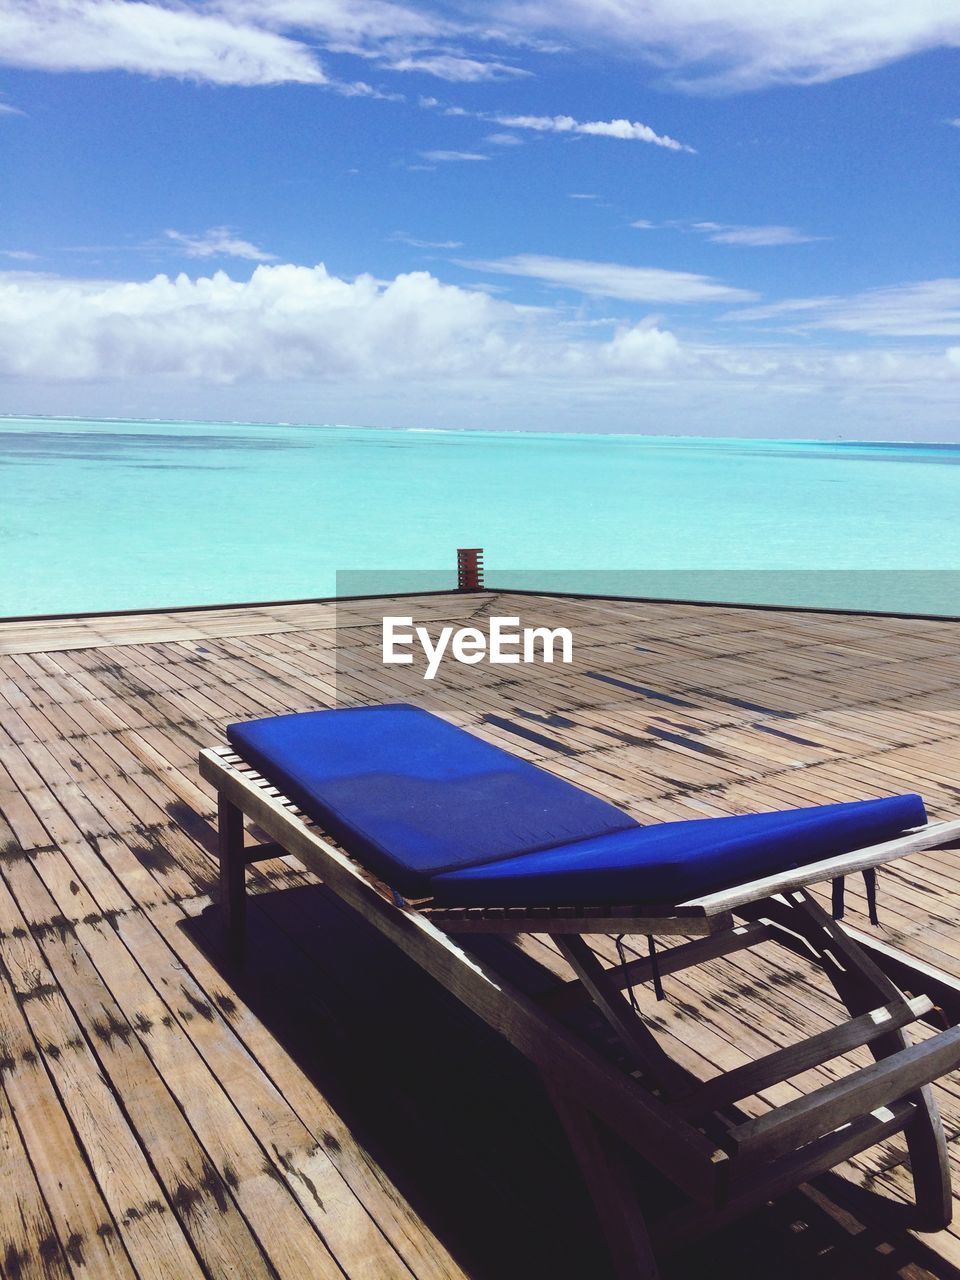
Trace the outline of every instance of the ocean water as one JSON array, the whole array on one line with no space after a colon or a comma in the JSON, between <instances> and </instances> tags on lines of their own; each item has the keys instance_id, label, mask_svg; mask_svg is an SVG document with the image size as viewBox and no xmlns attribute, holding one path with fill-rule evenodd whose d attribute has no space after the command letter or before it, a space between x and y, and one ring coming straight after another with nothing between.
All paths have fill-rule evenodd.
<instances>
[{"instance_id":1,"label":"ocean water","mask_svg":"<svg viewBox=\"0 0 960 1280\"><path fill-rule=\"evenodd\" d=\"M360 428L0 418L0 615L9 616L298 598L449 585L458 545L485 547L489 582L556 590L960 614L960 446L762 441L528 433L405 431Z\"/></svg>"}]
</instances>

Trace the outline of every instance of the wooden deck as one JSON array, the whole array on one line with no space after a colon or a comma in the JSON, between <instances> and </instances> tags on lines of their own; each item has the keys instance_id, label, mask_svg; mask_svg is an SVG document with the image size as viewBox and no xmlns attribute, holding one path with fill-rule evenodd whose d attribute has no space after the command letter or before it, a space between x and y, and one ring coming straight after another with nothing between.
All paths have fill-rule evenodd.
<instances>
[{"instance_id":1,"label":"wooden deck","mask_svg":"<svg viewBox=\"0 0 960 1280\"><path fill-rule=\"evenodd\" d=\"M444 1277L604 1277L606 1261L560 1132L529 1068L289 860L258 864L252 875L251 957L246 972L233 970L221 953L214 888L214 800L195 770L198 748L219 743L228 721L357 700L414 700L620 803L643 821L705 816L919 789L933 818L960 817L960 623L483 593L397 602L351 602L0 624L0 1269L6 1277ZM895 1142L674 1259L668 1275L698 1277L720 1257L741 1277L949 1276L960 1266L960 1227L921 1239L901 1227L896 1206L910 1195L902 1150ZM704 1077L836 1021L833 998L786 954L761 949L666 978L668 1001L639 998L670 1052ZM378 655L383 612L474 624L490 613L519 615L525 624L573 629L573 666L452 668L428 686L415 668L382 668ZM960 852L919 853L880 874L880 937L960 978ZM960 1134L960 1080L936 1088L949 1137ZM867 931L862 895L850 885L848 922ZM863 1199L865 1186L890 1198L883 1213ZM545 941L529 945L550 968L560 965Z\"/></svg>"}]
</instances>

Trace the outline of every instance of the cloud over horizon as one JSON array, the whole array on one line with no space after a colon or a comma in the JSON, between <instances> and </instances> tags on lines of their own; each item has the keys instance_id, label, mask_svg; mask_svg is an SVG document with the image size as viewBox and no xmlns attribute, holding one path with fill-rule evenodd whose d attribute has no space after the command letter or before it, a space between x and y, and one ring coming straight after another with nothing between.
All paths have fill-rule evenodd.
<instances>
[{"instance_id":1,"label":"cloud over horizon","mask_svg":"<svg viewBox=\"0 0 960 1280\"><path fill-rule=\"evenodd\" d=\"M322 267L260 264L247 281L233 279L224 271L201 277L160 275L142 282L66 278L25 270L0 272L0 374L9 382L124 384L128 392L158 377L189 388L363 381L387 386L415 381L434 387L437 395L460 395L464 382L498 388L502 397L511 385L522 400L536 386L590 387L613 403L624 380L688 391L695 385L761 386L796 395L847 384L871 395L881 386L932 388L960 380L960 344L939 350L879 349L830 350L685 339L653 318L600 325L610 336L595 336L595 321L582 322L564 309L522 307L479 290L446 284L427 271L407 272L385 282L364 274L353 280L338 278ZM710 300L709 283L692 276L685 282L637 284L631 291L673 293L673 303ZM960 318L949 332L960 334Z\"/></svg>"},{"instance_id":2,"label":"cloud over horizon","mask_svg":"<svg viewBox=\"0 0 960 1280\"><path fill-rule=\"evenodd\" d=\"M323 266L259 265L247 281L234 280L224 271L197 278L160 275L143 282L74 280L24 271L0 273L0 373L11 378L44 376L55 379L133 379L160 374L217 383L260 379L271 380L357 376L384 378L524 375L544 372L552 366L614 368L623 371L665 367L679 352L675 338L648 324L629 338L629 325L608 344L571 342L562 327L544 324L536 311L492 298L486 292L445 284L425 271L407 272L385 283L363 274L351 282L329 274Z\"/></svg>"}]
</instances>

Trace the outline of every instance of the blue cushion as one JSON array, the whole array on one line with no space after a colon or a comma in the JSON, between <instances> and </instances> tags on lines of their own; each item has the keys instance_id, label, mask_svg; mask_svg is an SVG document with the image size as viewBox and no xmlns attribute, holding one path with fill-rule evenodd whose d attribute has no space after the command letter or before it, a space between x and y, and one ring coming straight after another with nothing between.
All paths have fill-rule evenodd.
<instances>
[{"instance_id":1,"label":"blue cushion","mask_svg":"<svg viewBox=\"0 0 960 1280\"><path fill-rule=\"evenodd\" d=\"M430 895L432 875L638 826L634 819L617 808L419 708L402 704L286 715L228 726L227 738L237 751L359 860L401 892L412 895Z\"/></svg>"},{"instance_id":2,"label":"blue cushion","mask_svg":"<svg viewBox=\"0 0 960 1280\"><path fill-rule=\"evenodd\" d=\"M401 704L279 716L227 727L227 737L239 753L364 864L405 895L434 897L446 905L580 905L624 903L671 903L882 841L927 821L921 798L913 795L764 814L669 823L643 828L625 812L419 708Z\"/></svg>"},{"instance_id":3,"label":"blue cushion","mask_svg":"<svg viewBox=\"0 0 960 1280\"><path fill-rule=\"evenodd\" d=\"M534 906L677 903L716 890L805 865L889 839L927 821L922 799L916 795L901 796L751 815L675 822L634 829L433 877L436 901L446 905L515 905Z\"/></svg>"}]
</instances>

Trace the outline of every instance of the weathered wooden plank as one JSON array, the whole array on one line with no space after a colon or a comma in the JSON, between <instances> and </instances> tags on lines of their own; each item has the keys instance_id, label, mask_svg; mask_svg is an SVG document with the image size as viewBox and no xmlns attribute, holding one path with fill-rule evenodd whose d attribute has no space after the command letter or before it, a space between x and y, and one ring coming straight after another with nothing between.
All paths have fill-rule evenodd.
<instances>
[{"instance_id":1,"label":"weathered wooden plank","mask_svg":"<svg viewBox=\"0 0 960 1280\"><path fill-rule=\"evenodd\" d=\"M6 980L0 984L0 1036L6 1049L5 1088L62 1240L71 1241L95 1274L129 1276L128 1254L142 1277L163 1277L173 1270L187 1278L201 1275L195 1256L116 1098L108 1086L82 1026L73 1013L5 885L0 882L0 919L5 936L0 944ZM97 1029L109 1025L100 1020L89 1028L98 1042Z\"/></svg>"},{"instance_id":2,"label":"weathered wooden plank","mask_svg":"<svg viewBox=\"0 0 960 1280\"><path fill-rule=\"evenodd\" d=\"M892 1002L798 1043L775 1051L756 1061L728 1072L699 1087L679 1104L681 1113L693 1116L704 1115L790 1078L907 1025L933 1008L932 1001L927 996Z\"/></svg>"},{"instance_id":3,"label":"weathered wooden plank","mask_svg":"<svg viewBox=\"0 0 960 1280\"><path fill-rule=\"evenodd\" d=\"M70 1274L62 1248L33 1173L29 1158L3 1090L0 1088L0 1262L6 1274L21 1280L67 1280Z\"/></svg>"}]
</instances>

